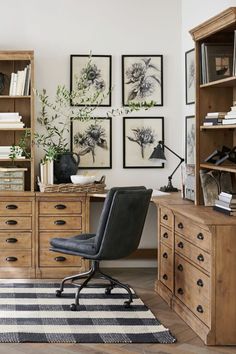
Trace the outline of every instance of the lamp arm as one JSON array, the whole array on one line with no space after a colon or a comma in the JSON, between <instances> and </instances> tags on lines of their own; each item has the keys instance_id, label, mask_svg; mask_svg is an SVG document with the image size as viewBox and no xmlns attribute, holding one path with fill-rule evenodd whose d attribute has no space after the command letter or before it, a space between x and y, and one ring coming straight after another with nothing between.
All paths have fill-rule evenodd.
<instances>
[{"instance_id":1,"label":"lamp arm","mask_svg":"<svg viewBox=\"0 0 236 354\"><path fill-rule=\"evenodd\" d=\"M168 179L171 180L172 178L172 177L181 164L184 162L184 159L180 157L176 154L180 159L180 162L179 163L170 176L168 176Z\"/></svg>"},{"instance_id":2,"label":"lamp arm","mask_svg":"<svg viewBox=\"0 0 236 354\"><path fill-rule=\"evenodd\" d=\"M158 143L159 143L164 147L171 152L181 160L182 160L181 163L185 160L171 149L164 144L163 141L159 141Z\"/></svg>"}]
</instances>

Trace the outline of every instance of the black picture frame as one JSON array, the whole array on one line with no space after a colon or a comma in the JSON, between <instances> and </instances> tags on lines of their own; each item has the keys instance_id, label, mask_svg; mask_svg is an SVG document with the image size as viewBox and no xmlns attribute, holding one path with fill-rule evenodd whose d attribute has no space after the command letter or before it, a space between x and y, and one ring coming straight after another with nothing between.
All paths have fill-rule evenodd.
<instances>
[{"instance_id":1,"label":"black picture frame","mask_svg":"<svg viewBox=\"0 0 236 354\"><path fill-rule=\"evenodd\" d=\"M155 102L154 106L163 106L163 55L122 55L122 105L127 106L131 103L140 103L145 101L149 101L153 100Z\"/></svg>"},{"instance_id":2,"label":"black picture frame","mask_svg":"<svg viewBox=\"0 0 236 354\"><path fill-rule=\"evenodd\" d=\"M185 119L185 163L189 165L195 165L195 145L196 127L195 116L191 115L192 116L186 116Z\"/></svg>"},{"instance_id":3,"label":"black picture frame","mask_svg":"<svg viewBox=\"0 0 236 354\"><path fill-rule=\"evenodd\" d=\"M76 91L77 78L79 80L84 73L85 69L90 63L90 70L88 74L89 77L87 81L86 95L83 96L81 95L70 102L71 106L83 106L87 105L94 106L107 107L111 106L111 102L112 96L111 97L112 87L112 55L97 55L75 54L71 54L70 57L70 90ZM98 99L98 102L90 103L89 100L98 90L101 90L101 94ZM88 100L86 103L86 98ZM102 102L99 101L102 99Z\"/></svg>"},{"instance_id":4,"label":"black picture frame","mask_svg":"<svg viewBox=\"0 0 236 354\"><path fill-rule=\"evenodd\" d=\"M233 75L233 45L230 43L205 43L205 49L206 71L206 76L207 82L215 81L229 77Z\"/></svg>"},{"instance_id":5,"label":"black picture frame","mask_svg":"<svg viewBox=\"0 0 236 354\"><path fill-rule=\"evenodd\" d=\"M123 168L164 168L164 163L162 162L155 161L155 159L149 159L154 149L158 145L158 141L164 141L164 117L123 117ZM138 138L140 136L144 136L144 129L146 129L145 137L145 141L148 142L147 135L148 133L150 136L149 142L151 143L141 144Z\"/></svg>"},{"instance_id":6,"label":"black picture frame","mask_svg":"<svg viewBox=\"0 0 236 354\"><path fill-rule=\"evenodd\" d=\"M195 102L195 50L194 48L185 52L185 99L186 105L194 104Z\"/></svg>"},{"instance_id":7,"label":"black picture frame","mask_svg":"<svg viewBox=\"0 0 236 354\"><path fill-rule=\"evenodd\" d=\"M112 169L112 118L102 117L98 117L96 118L84 121L78 120L71 120L71 151L75 152L80 156L80 160L79 169Z\"/></svg>"}]
</instances>

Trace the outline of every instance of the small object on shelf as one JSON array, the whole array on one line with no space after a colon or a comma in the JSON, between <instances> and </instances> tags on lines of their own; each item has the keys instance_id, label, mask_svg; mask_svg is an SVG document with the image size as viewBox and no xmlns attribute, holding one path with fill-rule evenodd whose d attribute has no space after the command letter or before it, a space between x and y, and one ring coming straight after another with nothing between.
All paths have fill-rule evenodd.
<instances>
[{"instance_id":1,"label":"small object on shelf","mask_svg":"<svg viewBox=\"0 0 236 354\"><path fill-rule=\"evenodd\" d=\"M212 163L216 165L219 165L229 158L229 154L231 150L231 149L223 145L222 150L217 149L212 152L204 161L205 162Z\"/></svg>"},{"instance_id":2,"label":"small object on shelf","mask_svg":"<svg viewBox=\"0 0 236 354\"><path fill-rule=\"evenodd\" d=\"M71 175L70 177L73 184L80 184L85 185L83 184L93 183L95 181L96 177L97 176L83 175Z\"/></svg>"},{"instance_id":3,"label":"small object on shelf","mask_svg":"<svg viewBox=\"0 0 236 354\"><path fill-rule=\"evenodd\" d=\"M163 149L164 147L180 159L180 161L179 163L170 176L168 176L168 185L160 188L160 191L167 192L178 192L178 189L172 186L172 178L174 174L181 164L183 163L184 159L181 157L171 149L165 145L163 141L159 141L157 146L154 149L154 150L149 158L150 159L155 159L160 161L161 162L165 162L166 160Z\"/></svg>"},{"instance_id":4,"label":"small object on shelf","mask_svg":"<svg viewBox=\"0 0 236 354\"><path fill-rule=\"evenodd\" d=\"M25 185L24 174L26 170L27 172L27 168L13 168L9 167L9 168L0 167L0 191L24 191L25 189Z\"/></svg>"}]
</instances>

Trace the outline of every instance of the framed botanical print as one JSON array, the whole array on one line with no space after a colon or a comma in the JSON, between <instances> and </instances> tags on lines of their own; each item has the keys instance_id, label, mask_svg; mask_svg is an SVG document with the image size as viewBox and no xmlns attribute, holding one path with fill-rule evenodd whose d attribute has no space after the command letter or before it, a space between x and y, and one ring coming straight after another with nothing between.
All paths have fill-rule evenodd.
<instances>
[{"instance_id":1,"label":"framed botanical print","mask_svg":"<svg viewBox=\"0 0 236 354\"><path fill-rule=\"evenodd\" d=\"M83 106L87 105L96 106L111 106L111 79L112 75L111 66L111 55L70 55L70 90L74 93L79 93L71 99L71 106Z\"/></svg>"},{"instance_id":2,"label":"framed botanical print","mask_svg":"<svg viewBox=\"0 0 236 354\"><path fill-rule=\"evenodd\" d=\"M163 55L122 55L122 100L123 106L128 106L129 103L141 103L145 101L149 102L154 101L156 106L163 106Z\"/></svg>"},{"instance_id":3,"label":"framed botanical print","mask_svg":"<svg viewBox=\"0 0 236 354\"><path fill-rule=\"evenodd\" d=\"M80 156L80 160L79 169L107 169L112 168L112 123L111 118L95 118L87 121L73 120L71 123L71 150L76 153Z\"/></svg>"},{"instance_id":4,"label":"framed botanical print","mask_svg":"<svg viewBox=\"0 0 236 354\"><path fill-rule=\"evenodd\" d=\"M193 48L185 53L185 86L186 100L186 104L193 104L195 101L195 51Z\"/></svg>"},{"instance_id":5,"label":"framed botanical print","mask_svg":"<svg viewBox=\"0 0 236 354\"><path fill-rule=\"evenodd\" d=\"M195 164L195 117L193 116L186 116L185 119L185 163L188 164Z\"/></svg>"},{"instance_id":6,"label":"framed botanical print","mask_svg":"<svg viewBox=\"0 0 236 354\"><path fill-rule=\"evenodd\" d=\"M164 117L123 117L123 168L163 168L164 164L153 159L149 159L154 149L158 145L158 141L164 141Z\"/></svg>"}]
</instances>

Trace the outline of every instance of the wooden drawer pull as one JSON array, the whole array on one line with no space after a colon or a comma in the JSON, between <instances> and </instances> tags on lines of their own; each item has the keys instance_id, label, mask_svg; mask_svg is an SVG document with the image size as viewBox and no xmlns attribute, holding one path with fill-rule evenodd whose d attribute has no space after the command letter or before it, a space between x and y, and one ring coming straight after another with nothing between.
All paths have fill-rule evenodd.
<instances>
[{"instance_id":1,"label":"wooden drawer pull","mask_svg":"<svg viewBox=\"0 0 236 354\"><path fill-rule=\"evenodd\" d=\"M179 242L178 245L178 247L183 249L184 247L184 246L183 242Z\"/></svg>"},{"instance_id":2,"label":"wooden drawer pull","mask_svg":"<svg viewBox=\"0 0 236 354\"><path fill-rule=\"evenodd\" d=\"M177 290L178 294L183 295L184 293L183 289L181 288L180 288Z\"/></svg>"},{"instance_id":3,"label":"wooden drawer pull","mask_svg":"<svg viewBox=\"0 0 236 354\"><path fill-rule=\"evenodd\" d=\"M200 240L204 240L204 235L200 232L197 236L198 239Z\"/></svg>"},{"instance_id":4,"label":"wooden drawer pull","mask_svg":"<svg viewBox=\"0 0 236 354\"><path fill-rule=\"evenodd\" d=\"M168 220L168 215L166 213L163 217L164 220Z\"/></svg>"},{"instance_id":5,"label":"wooden drawer pull","mask_svg":"<svg viewBox=\"0 0 236 354\"><path fill-rule=\"evenodd\" d=\"M197 310L199 313L203 313L204 311L202 306L200 305L197 306Z\"/></svg>"},{"instance_id":6,"label":"wooden drawer pull","mask_svg":"<svg viewBox=\"0 0 236 354\"><path fill-rule=\"evenodd\" d=\"M62 262L66 261L66 258L62 256L57 256L59 257L55 257L54 260L58 262Z\"/></svg>"},{"instance_id":7,"label":"wooden drawer pull","mask_svg":"<svg viewBox=\"0 0 236 354\"><path fill-rule=\"evenodd\" d=\"M17 221L15 220L7 220L5 223L8 225L16 225L17 223Z\"/></svg>"},{"instance_id":8,"label":"wooden drawer pull","mask_svg":"<svg viewBox=\"0 0 236 354\"><path fill-rule=\"evenodd\" d=\"M54 224L57 225L65 225L66 223L66 221L62 220L58 220L54 221Z\"/></svg>"},{"instance_id":9,"label":"wooden drawer pull","mask_svg":"<svg viewBox=\"0 0 236 354\"><path fill-rule=\"evenodd\" d=\"M164 280L168 280L168 278L167 274L164 274L163 277Z\"/></svg>"},{"instance_id":10,"label":"wooden drawer pull","mask_svg":"<svg viewBox=\"0 0 236 354\"><path fill-rule=\"evenodd\" d=\"M13 210L17 209L18 207L19 206L12 204L8 204L10 205L6 205L6 209Z\"/></svg>"},{"instance_id":11,"label":"wooden drawer pull","mask_svg":"<svg viewBox=\"0 0 236 354\"><path fill-rule=\"evenodd\" d=\"M201 287L205 286L204 285L203 281L201 280L203 279L198 279L197 281L197 285Z\"/></svg>"},{"instance_id":12,"label":"wooden drawer pull","mask_svg":"<svg viewBox=\"0 0 236 354\"><path fill-rule=\"evenodd\" d=\"M180 229L183 229L184 227L182 223L180 222L178 225L179 230Z\"/></svg>"},{"instance_id":13,"label":"wooden drawer pull","mask_svg":"<svg viewBox=\"0 0 236 354\"><path fill-rule=\"evenodd\" d=\"M66 205L60 204L58 204L53 207L59 210L61 210L66 209Z\"/></svg>"},{"instance_id":14,"label":"wooden drawer pull","mask_svg":"<svg viewBox=\"0 0 236 354\"><path fill-rule=\"evenodd\" d=\"M16 257L7 257L6 260L8 262L14 262L18 260Z\"/></svg>"},{"instance_id":15,"label":"wooden drawer pull","mask_svg":"<svg viewBox=\"0 0 236 354\"><path fill-rule=\"evenodd\" d=\"M9 238L5 240L7 241L5 242L10 243L16 243L18 240L15 238Z\"/></svg>"},{"instance_id":16,"label":"wooden drawer pull","mask_svg":"<svg viewBox=\"0 0 236 354\"><path fill-rule=\"evenodd\" d=\"M178 268L179 271L183 271L183 268L182 264L179 264L177 268Z\"/></svg>"},{"instance_id":17,"label":"wooden drawer pull","mask_svg":"<svg viewBox=\"0 0 236 354\"><path fill-rule=\"evenodd\" d=\"M197 258L199 260L197 261L204 262L204 256L201 254L199 254Z\"/></svg>"},{"instance_id":18,"label":"wooden drawer pull","mask_svg":"<svg viewBox=\"0 0 236 354\"><path fill-rule=\"evenodd\" d=\"M168 233L166 231L163 235L164 238L168 239Z\"/></svg>"},{"instance_id":19,"label":"wooden drawer pull","mask_svg":"<svg viewBox=\"0 0 236 354\"><path fill-rule=\"evenodd\" d=\"M165 251L163 254L163 258L166 258L167 260L168 256L168 255Z\"/></svg>"}]
</instances>

